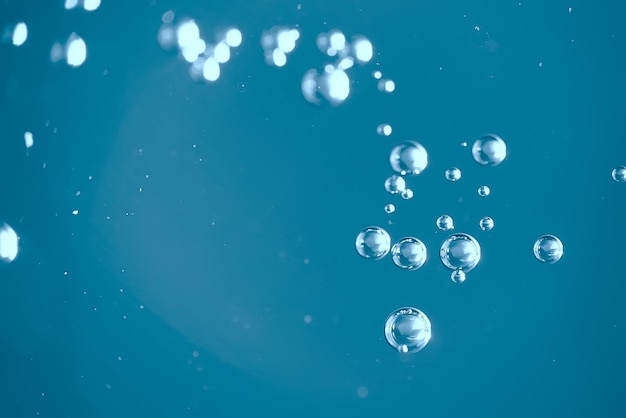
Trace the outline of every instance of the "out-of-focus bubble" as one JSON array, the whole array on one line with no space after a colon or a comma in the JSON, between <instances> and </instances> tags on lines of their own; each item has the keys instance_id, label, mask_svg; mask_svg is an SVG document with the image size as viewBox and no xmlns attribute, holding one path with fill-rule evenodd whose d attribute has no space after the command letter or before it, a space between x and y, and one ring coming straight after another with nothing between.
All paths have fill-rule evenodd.
<instances>
[{"instance_id":1,"label":"out-of-focus bubble","mask_svg":"<svg viewBox=\"0 0 626 418\"><path fill-rule=\"evenodd\" d=\"M489 33L482 27L477 25L471 29L470 36L470 42L473 46L478 47L484 47L490 39Z\"/></svg>"},{"instance_id":2,"label":"out-of-focus bubble","mask_svg":"<svg viewBox=\"0 0 626 418\"><path fill-rule=\"evenodd\" d=\"M213 56L218 63L223 64L229 61L231 56L230 47L226 42L222 41L217 44L213 49Z\"/></svg>"},{"instance_id":3,"label":"out-of-focus bubble","mask_svg":"<svg viewBox=\"0 0 626 418\"><path fill-rule=\"evenodd\" d=\"M7 264L13 261L17 257L18 251L18 243L19 239L16 233L11 226L5 223L0 223L0 263Z\"/></svg>"},{"instance_id":4,"label":"out-of-focus bubble","mask_svg":"<svg viewBox=\"0 0 626 418\"><path fill-rule=\"evenodd\" d=\"M451 182L455 182L459 180L460 179L462 174L460 169L456 167L451 167L453 168L446 169L444 175L446 179L447 180Z\"/></svg>"},{"instance_id":5,"label":"out-of-focus bubble","mask_svg":"<svg viewBox=\"0 0 626 418\"><path fill-rule=\"evenodd\" d=\"M367 63L372 59L373 55L373 46L371 42L365 37L361 35L356 35L358 36L353 37L350 45L351 49L351 53L354 58L361 64Z\"/></svg>"},{"instance_id":6,"label":"out-of-focus bubble","mask_svg":"<svg viewBox=\"0 0 626 418\"><path fill-rule=\"evenodd\" d=\"M30 131L26 131L24 134L24 139L25 145L27 149L32 147L34 143L33 135Z\"/></svg>"},{"instance_id":7,"label":"out-of-focus bubble","mask_svg":"<svg viewBox=\"0 0 626 418\"><path fill-rule=\"evenodd\" d=\"M326 65L321 73L314 69L312 69L306 72L302 80L301 87L304 98L310 103L318 105L325 104L336 106L344 102L350 96L350 79L344 70L331 65Z\"/></svg>"},{"instance_id":8,"label":"out-of-focus bubble","mask_svg":"<svg viewBox=\"0 0 626 418\"><path fill-rule=\"evenodd\" d=\"M406 182L404 178L400 176L396 175L392 175L385 180L385 184L384 186L386 191L391 194L396 194L401 192L406 189Z\"/></svg>"},{"instance_id":9,"label":"out-of-focus bubble","mask_svg":"<svg viewBox=\"0 0 626 418\"><path fill-rule=\"evenodd\" d=\"M506 143L498 135L490 134L478 138L474 143L472 147L472 156L477 163L487 166L495 166L500 164L506 158L507 150Z\"/></svg>"},{"instance_id":10,"label":"out-of-focus bubble","mask_svg":"<svg viewBox=\"0 0 626 418\"><path fill-rule=\"evenodd\" d=\"M376 129L378 135L385 136L390 136L392 133L392 126L386 123L382 123L384 124L379 124Z\"/></svg>"},{"instance_id":11,"label":"out-of-focus bubble","mask_svg":"<svg viewBox=\"0 0 626 418\"><path fill-rule=\"evenodd\" d=\"M201 37L200 28L194 19L185 19L176 24L174 22L175 16L173 11L169 10L162 15L162 24L158 33L158 42L165 50L178 49L182 57L190 64L189 73L192 80L213 82L217 81L221 74L221 66L231 60L232 53L230 49L241 45L243 34L236 28L230 28L221 34L216 36L218 40L216 44L209 44Z\"/></svg>"},{"instance_id":12,"label":"out-of-focus bubble","mask_svg":"<svg viewBox=\"0 0 626 418\"><path fill-rule=\"evenodd\" d=\"M611 174L614 181L619 182L617 183L622 183L626 182L626 166L618 166L613 169Z\"/></svg>"},{"instance_id":13,"label":"out-of-focus bubble","mask_svg":"<svg viewBox=\"0 0 626 418\"><path fill-rule=\"evenodd\" d=\"M382 72L378 70L376 70L372 72L372 77L375 79L380 80L382 77Z\"/></svg>"},{"instance_id":14,"label":"out-of-focus bubble","mask_svg":"<svg viewBox=\"0 0 626 418\"><path fill-rule=\"evenodd\" d=\"M224 37L224 41L232 48L238 47L242 44L243 38L243 36L240 30L236 28L231 28L226 31L226 33Z\"/></svg>"},{"instance_id":15,"label":"out-of-focus bubble","mask_svg":"<svg viewBox=\"0 0 626 418\"><path fill-rule=\"evenodd\" d=\"M415 141L406 141L399 144L392 149L389 158L392 169L396 172L402 175L418 175L428 167L428 154L425 148L419 143Z\"/></svg>"},{"instance_id":16,"label":"out-of-focus bubble","mask_svg":"<svg viewBox=\"0 0 626 418\"><path fill-rule=\"evenodd\" d=\"M261 36L261 45L264 51L266 64L282 67L287 64L287 58L290 53L295 50L298 41L300 37L300 33L298 29L282 26L276 26L263 32Z\"/></svg>"},{"instance_id":17,"label":"out-of-focus bubble","mask_svg":"<svg viewBox=\"0 0 626 418\"><path fill-rule=\"evenodd\" d=\"M84 10L89 11L94 11L98 9L101 3L101 0L83 0L83 6Z\"/></svg>"},{"instance_id":18,"label":"out-of-focus bubble","mask_svg":"<svg viewBox=\"0 0 626 418\"><path fill-rule=\"evenodd\" d=\"M87 46L85 42L81 37L74 33L72 33L69 37L65 44L55 43L52 47L50 55L53 62L57 62L64 59L68 65L73 67L77 67L81 65L85 62L87 55Z\"/></svg>"},{"instance_id":19,"label":"out-of-focus bubble","mask_svg":"<svg viewBox=\"0 0 626 418\"><path fill-rule=\"evenodd\" d=\"M21 46L26 42L28 35L28 30L27 25L23 22L19 22L21 23L16 24L13 30L12 39L12 44L16 46Z\"/></svg>"},{"instance_id":20,"label":"out-of-focus bubble","mask_svg":"<svg viewBox=\"0 0 626 418\"><path fill-rule=\"evenodd\" d=\"M412 189L406 188L406 189L401 191L400 194L401 198L405 200L409 200L413 198L414 197L414 193Z\"/></svg>"},{"instance_id":21,"label":"out-of-focus bubble","mask_svg":"<svg viewBox=\"0 0 626 418\"><path fill-rule=\"evenodd\" d=\"M379 91L386 93L392 93L395 89L395 83L393 80L389 79L382 79L377 83L377 87Z\"/></svg>"}]
</instances>

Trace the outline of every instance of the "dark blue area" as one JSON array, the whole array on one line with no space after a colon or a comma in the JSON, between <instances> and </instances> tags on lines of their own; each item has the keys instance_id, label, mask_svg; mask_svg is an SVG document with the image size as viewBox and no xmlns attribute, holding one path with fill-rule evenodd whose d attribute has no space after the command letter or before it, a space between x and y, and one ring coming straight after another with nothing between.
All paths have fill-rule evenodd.
<instances>
[{"instance_id":1,"label":"dark blue area","mask_svg":"<svg viewBox=\"0 0 626 418\"><path fill-rule=\"evenodd\" d=\"M0 29L22 20L28 24L29 38L21 48L0 43L0 218L20 235L20 252L15 262L0 267L0 417L145 417L339 416L623 417L626 385L623 250L625 187L611 180L611 169L626 162L625 6L612 2L403 2L344 1L321 2L258 1L214 2L182 1L104 2L96 12L63 9L62 2L5 1L0 4ZM351 68L352 96L337 108L312 106L304 100L299 86L304 73L329 61L315 46L316 34L337 28L349 36L363 34L373 42L376 55L368 66ZM192 82L187 65L175 52L163 51L156 40L163 12L172 9L178 18L193 17L210 43L217 32L236 25L245 38L215 84ZM386 227L393 240L415 235L427 245L430 260L416 272L401 271L388 260L366 261L356 254L353 241L360 230L371 225ZM446 233L436 230L435 219L444 212L454 217L456 230L474 235L481 243L484 258L460 286L452 283L437 254ZM430 316L434 336L424 351L402 358L384 342L383 326L388 314L401 306L415 306ZM430 165L424 173L407 181L416 196L408 202L385 193L383 183L392 174L387 157L395 142L417 140L429 151ZM302 37L284 69L265 64L260 34L275 25L298 25ZM471 141L486 133L498 134L508 143L508 158L498 167L481 167L470 158ZM87 42L88 60L78 69L50 61L50 46L76 32ZM533 240L544 234L558 235L566 253L555 265L543 265L532 257ZM394 94L379 93L371 73L377 68L397 83ZM456 184L444 180L443 171L455 165L464 173ZM493 231L481 232L477 221L486 214L496 221ZM378 137L375 126L384 122L394 126L391 138ZM23 132L33 131L35 146L25 150ZM484 183L492 189L489 198L479 198L475 190ZM391 201L398 209L390 217L382 208ZM476 36L475 25L489 36Z\"/></svg>"}]
</instances>

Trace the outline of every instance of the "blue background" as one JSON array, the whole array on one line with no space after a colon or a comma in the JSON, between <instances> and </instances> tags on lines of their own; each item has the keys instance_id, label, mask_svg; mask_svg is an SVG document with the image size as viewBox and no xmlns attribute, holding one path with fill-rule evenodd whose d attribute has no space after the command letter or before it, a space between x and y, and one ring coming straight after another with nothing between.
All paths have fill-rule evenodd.
<instances>
[{"instance_id":1,"label":"blue background","mask_svg":"<svg viewBox=\"0 0 626 418\"><path fill-rule=\"evenodd\" d=\"M27 21L30 37L22 47L0 44L0 220L12 226L21 238L18 259L0 267L0 413L1 417L153 417L334 416L619 417L626 416L623 247L625 188L611 179L611 168L626 163L625 5L617 1L575 2L552 1L404 2L342 1L302 2L241 0L228 2L164 1L104 2L98 11L63 10L61 2L5 1L0 5L1 26ZM156 40L162 14L169 9L195 19L209 43L217 32L234 24L245 38L215 84L193 82L181 58L162 50ZM336 28L350 36L363 33L375 46L373 62L351 70L352 96L336 108L312 106L303 99L299 84L304 73L329 61L315 46L316 34ZM385 226L395 240L412 234L428 245L429 261L417 272L400 271L388 258L375 262L361 259L353 249L357 232L370 225ZM461 286L453 284L438 258L438 248L447 234L436 230L435 219L445 212L455 219L456 231L473 234L481 243L484 259ZM433 324L433 339L422 352L403 358L384 341L383 325L388 313L405 305L424 310ZM416 197L406 202L384 192L383 181L391 172L387 157L394 143L409 139L420 141L429 152L430 165L422 175L408 179ZM264 61L259 35L274 25L298 25L302 35L285 68L270 67ZM498 133L508 144L508 157L499 167L480 167L459 144L487 133ZM79 69L50 63L51 43L64 40L75 31L87 42L88 59ZM564 242L565 256L555 265L540 264L532 255L534 239L551 232ZM380 93L370 73L377 68L397 83L394 94ZM460 182L446 182L442 172L452 165L463 170ZM495 228L486 234L478 229L478 218L487 215L495 219ZM394 126L391 138L378 137L375 127L384 121ZM488 198L479 198L475 189L485 183L493 190ZM23 132L32 130L36 144L26 151ZM394 202L397 213L384 214L383 205Z\"/></svg>"}]
</instances>

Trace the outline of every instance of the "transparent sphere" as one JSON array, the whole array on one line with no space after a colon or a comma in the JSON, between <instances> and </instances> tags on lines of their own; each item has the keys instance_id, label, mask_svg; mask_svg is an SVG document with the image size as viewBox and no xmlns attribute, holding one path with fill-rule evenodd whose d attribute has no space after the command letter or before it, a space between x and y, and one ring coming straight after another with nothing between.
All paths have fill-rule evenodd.
<instances>
[{"instance_id":1,"label":"transparent sphere","mask_svg":"<svg viewBox=\"0 0 626 418\"><path fill-rule=\"evenodd\" d=\"M444 174L446 179L447 180L453 182L458 181L461 177L461 170L455 167L447 169L446 169Z\"/></svg>"},{"instance_id":2,"label":"transparent sphere","mask_svg":"<svg viewBox=\"0 0 626 418\"><path fill-rule=\"evenodd\" d=\"M390 203L384 206L384 210L387 214L391 214L391 213L395 212L395 205L394 205Z\"/></svg>"},{"instance_id":3,"label":"transparent sphere","mask_svg":"<svg viewBox=\"0 0 626 418\"><path fill-rule=\"evenodd\" d=\"M427 345L431 338L431 324L429 319L423 312L416 308L410 307L405 307L396 310L390 314L385 323L385 336L388 343L394 348L402 353L415 353L420 351Z\"/></svg>"},{"instance_id":4,"label":"transparent sphere","mask_svg":"<svg viewBox=\"0 0 626 418\"><path fill-rule=\"evenodd\" d=\"M389 158L392 169L396 172L402 175L417 175L426 169L428 162L428 155L426 150L422 145L415 141L405 141L393 148Z\"/></svg>"},{"instance_id":5,"label":"transparent sphere","mask_svg":"<svg viewBox=\"0 0 626 418\"><path fill-rule=\"evenodd\" d=\"M559 238L553 235L543 235L537 239L534 245L533 250L535 256L539 261L550 264L553 264L559 261L563 255L563 245Z\"/></svg>"},{"instance_id":6,"label":"transparent sphere","mask_svg":"<svg viewBox=\"0 0 626 418\"><path fill-rule=\"evenodd\" d=\"M440 258L443 264L448 268L452 270L462 270L467 273L476 266L480 260L481 256L481 249L477 240L468 234L461 233L451 235L445 239L440 248Z\"/></svg>"},{"instance_id":7,"label":"transparent sphere","mask_svg":"<svg viewBox=\"0 0 626 418\"><path fill-rule=\"evenodd\" d=\"M396 194L401 192L406 189L406 182L404 178L400 176L396 175L392 175L385 180L385 184L384 186L386 191L391 194Z\"/></svg>"},{"instance_id":8,"label":"transparent sphere","mask_svg":"<svg viewBox=\"0 0 626 418\"><path fill-rule=\"evenodd\" d=\"M450 230L454 228L454 223L452 218L448 215L441 215L441 216L437 218L436 223L437 227L441 230L446 231Z\"/></svg>"},{"instance_id":9,"label":"transparent sphere","mask_svg":"<svg viewBox=\"0 0 626 418\"><path fill-rule=\"evenodd\" d=\"M408 189L405 189L400 192L400 196L405 200L409 200L413 198L414 194L414 193L411 189L407 188Z\"/></svg>"},{"instance_id":10,"label":"transparent sphere","mask_svg":"<svg viewBox=\"0 0 626 418\"><path fill-rule=\"evenodd\" d=\"M479 226L481 230L486 231L490 231L494 226L494 220L491 218L487 216L484 217L479 220Z\"/></svg>"},{"instance_id":11,"label":"transparent sphere","mask_svg":"<svg viewBox=\"0 0 626 418\"><path fill-rule=\"evenodd\" d=\"M488 196L490 193L490 189L488 186L484 185L478 188L478 192L477 190L479 196L484 197Z\"/></svg>"},{"instance_id":12,"label":"transparent sphere","mask_svg":"<svg viewBox=\"0 0 626 418\"><path fill-rule=\"evenodd\" d=\"M365 229L359 233L356 239L355 244L358 254L367 259L380 259L386 256L390 250L391 246L391 239L389 234L383 229L379 227L373 226Z\"/></svg>"},{"instance_id":13,"label":"transparent sphere","mask_svg":"<svg viewBox=\"0 0 626 418\"><path fill-rule=\"evenodd\" d=\"M492 166L499 165L506 158L507 151L505 142L498 136L493 134L489 134L481 137L475 141L472 147L472 154L475 161L481 165Z\"/></svg>"},{"instance_id":14,"label":"transparent sphere","mask_svg":"<svg viewBox=\"0 0 626 418\"><path fill-rule=\"evenodd\" d=\"M391 249L392 260L397 267L408 270L417 270L424 264L427 259L427 249L423 242L418 239L411 237L405 237L395 243Z\"/></svg>"},{"instance_id":15,"label":"transparent sphere","mask_svg":"<svg viewBox=\"0 0 626 418\"><path fill-rule=\"evenodd\" d=\"M466 274L463 270L457 269L458 270L453 270L451 274L451 280L455 283L459 283L459 284L464 282L466 278Z\"/></svg>"},{"instance_id":16,"label":"transparent sphere","mask_svg":"<svg viewBox=\"0 0 626 418\"><path fill-rule=\"evenodd\" d=\"M615 167L612 171L612 178L617 182L621 183L626 182L626 167L624 166L617 166L619 167Z\"/></svg>"}]
</instances>

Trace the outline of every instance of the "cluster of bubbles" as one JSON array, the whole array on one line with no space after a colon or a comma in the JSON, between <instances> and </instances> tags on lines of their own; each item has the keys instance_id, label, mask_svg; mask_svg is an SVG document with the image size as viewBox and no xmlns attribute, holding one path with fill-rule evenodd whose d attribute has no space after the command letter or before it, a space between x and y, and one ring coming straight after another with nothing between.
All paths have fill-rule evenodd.
<instances>
[{"instance_id":1,"label":"cluster of bubbles","mask_svg":"<svg viewBox=\"0 0 626 418\"><path fill-rule=\"evenodd\" d=\"M173 11L169 10L162 15L162 24L158 33L158 40L161 47L167 50L177 49L185 61L190 63L189 73L192 79L213 82L218 80L221 74L221 66L229 61L231 57L231 49L241 45L243 36L237 28L230 28L218 35L218 41L214 44L208 43L201 37L199 25L192 19L184 19L174 24L175 16Z\"/></svg>"},{"instance_id":2,"label":"cluster of bubbles","mask_svg":"<svg viewBox=\"0 0 626 418\"><path fill-rule=\"evenodd\" d=\"M420 269L428 260L428 249L421 240L412 236L405 236L393 242L387 230L377 226L369 226L358 233L355 243L357 253L365 259L380 260L390 253L391 259L395 266L406 271L414 271ZM385 324L385 335L388 342L392 347L403 353L412 353L422 350L431 339L431 324L425 313L414 307L404 307L391 312ZM414 196L407 184L411 176L420 176L429 166L429 155L424 146L416 141L410 140L401 142L393 147L389 155L389 163L394 173L385 180L384 187L390 195L399 195L406 200ZM450 272L450 278L455 283L463 283L467 277L467 273L473 270L481 260L481 247L477 239L466 233L458 232L445 237L439 248L439 260ZM505 141L497 135L491 134L479 137L472 143L471 154L474 161L481 166L492 167L500 165L507 157L507 147ZM563 254L563 244L555 235L543 235L536 240L533 249L536 259L544 263L553 264L560 260ZM442 231L450 231L455 228L454 221L451 216L445 214L438 217L436 221L437 228ZM462 173L458 167L451 167L444 171L444 178L451 182L460 181ZM491 231L496 223L490 216L484 216L479 220L478 225L482 231ZM491 190L488 185L482 185L476 191L480 197L490 196ZM626 168L620 171L618 166L614 171L613 178L626 177ZM389 214L395 212L395 206L390 203L385 206L385 212ZM380 125L376 133L381 134Z\"/></svg>"},{"instance_id":3,"label":"cluster of bubbles","mask_svg":"<svg viewBox=\"0 0 626 418\"><path fill-rule=\"evenodd\" d=\"M316 105L327 104L334 106L340 105L348 99L352 82L347 72L356 64L363 65L372 61L374 50L371 42L360 34L349 39L338 29L317 35L316 46L330 60L320 68L313 68L305 72L300 86L305 101ZM238 28L230 28L216 35L217 40L213 45L201 38L199 25L192 19L183 19L175 22L175 14L171 10L163 13L157 38L160 45L167 50L176 50L190 66L190 74L193 79L213 82L219 79L221 66L230 60L232 49L240 46L244 36ZM376 226L371 226L362 230L357 236L355 244L358 254L365 259L380 260L391 254L391 261L399 268L406 271L418 271L428 260L428 248L417 237L405 236L393 243L388 231ZM425 313L414 307L403 307L392 312L386 320L384 331L389 344L401 353L413 353L422 350L431 339L431 323ZM389 162L394 174L387 178L384 185L387 193L409 200L414 194L407 184L407 178L419 175L429 166L428 152L418 141L408 140L393 146L389 156ZM443 265L451 271L450 276L453 282L462 284L466 279L466 274L475 268L481 260L481 246L475 238L468 234L459 232L445 238L439 248L439 258ZM301 32L295 27L276 26L263 32L260 38L266 63L278 67L286 66L289 53L294 52ZM483 166L492 167L501 164L507 156L507 145L498 135L490 134L476 139L470 150L475 162ZM65 60L68 65L78 67L86 61L87 46L84 40L75 33L71 33L65 42L53 44L50 55L53 62ZM534 242L533 251L535 258L543 263L554 264L563 257L563 244L555 235L543 235ZM8 224L0 224L0 262L7 264L17 258L19 236ZM28 39L28 28L25 21L3 27L2 42L21 47ZM81 7L86 11L95 11L100 5L100 0L65 0L64 7L69 10ZM395 91L395 81L383 77L382 71L375 71L371 74L377 81L377 89L385 94ZM489 44L489 34L476 25L472 39L473 45L482 47ZM436 221L436 227L443 231L450 231L455 228L454 221L449 215L441 215ZM460 181L463 172L457 167L451 167L444 171L445 179L451 182ZM616 166L610 174L615 182L626 183L626 166ZM487 215L479 220L480 230L489 231L494 227L494 220ZM389 137L393 130L389 123L380 123L376 129L377 135ZM488 185L481 185L476 192L481 197L489 196L491 191ZM26 132L24 138L27 149L33 145L32 133ZM396 211L395 205L389 203L383 208L388 215Z\"/></svg>"},{"instance_id":4,"label":"cluster of bubbles","mask_svg":"<svg viewBox=\"0 0 626 418\"><path fill-rule=\"evenodd\" d=\"M312 68L305 73L301 83L302 94L308 102L316 105L327 104L334 106L342 104L350 95L351 80L347 72L356 63L363 65L369 62L373 56L373 46L367 38L361 35L353 36L349 43L342 31L332 30L327 33L320 33L316 41L318 49L328 57L334 60L334 62L325 64L322 69Z\"/></svg>"},{"instance_id":5,"label":"cluster of bubbles","mask_svg":"<svg viewBox=\"0 0 626 418\"><path fill-rule=\"evenodd\" d=\"M282 26L276 26L262 33L261 40L261 45L263 49L266 63L278 67L282 67L286 65L288 55L295 49L300 36L299 29Z\"/></svg>"}]
</instances>

